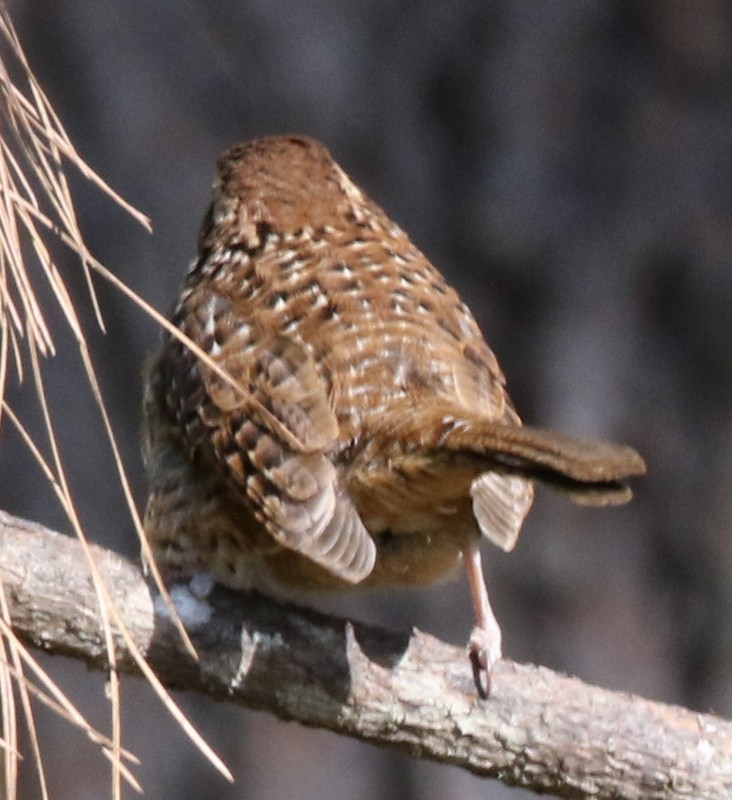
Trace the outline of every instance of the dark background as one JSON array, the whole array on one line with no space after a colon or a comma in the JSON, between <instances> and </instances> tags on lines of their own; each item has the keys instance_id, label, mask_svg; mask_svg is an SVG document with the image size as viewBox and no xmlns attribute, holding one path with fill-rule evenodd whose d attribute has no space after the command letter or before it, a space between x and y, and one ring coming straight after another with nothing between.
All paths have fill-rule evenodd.
<instances>
[{"instance_id":1,"label":"dark background","mask_svg":"<svg viewBox=\"0 0 732 800\"><path fill-rule=\"evenodd\" d=\"M732 444L732 5L721 0L639 2L481 0L430 1L164 0L14 0L9 6L34 69L84 158L129 200L153 218L151 237L79 177L73 180L82 228L94 253L158 308L168 310L191 256L219 152L235 142L261 134L299 132L323 139L344 168L399 222L464 295L505 369L516 405L526 421L630 441L646 456L650 470L629 507L584 511L542 490L512 556L486 548L488 578L508 657L571 672L590 682L729 716L732 712L732 540L730 536ZM527 795L463 773L195 697L180 700L238 777L232 789L197 754L141 681L125 680L125 743L144 759L139 774L150 798L519 798ZM60 353L45 369L73 490L87 529L97 541L134 556L137 546L93 404L60 317L51 313ZM86 312L85 323L137 496L145 500L138 441L141 362L156 340L155 325L103 283L98 287L110 333L103 338ZM457 643L466 641L472 618L463 580L434 590L355 600L349 608L357 616L404 630L413 623ZM42 741L57 798L98 799L108 792L106 763L77 735L41 711ZM52 493L9 429L0 438L0 506L67 531ZM107 724L102 678L59 658L45 662L95 722ZM62 263L80 306L87 307L78 270L70 257ZM30 423L36 420L28 384L10 395Z\"/></svg>"}]
</instances>

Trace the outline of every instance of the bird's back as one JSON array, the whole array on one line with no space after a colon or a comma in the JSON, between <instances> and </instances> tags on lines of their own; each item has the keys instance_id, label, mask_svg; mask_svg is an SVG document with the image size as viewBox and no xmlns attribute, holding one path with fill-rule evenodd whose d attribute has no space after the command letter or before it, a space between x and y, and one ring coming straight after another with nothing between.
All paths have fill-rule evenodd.
<instances>
[{"instance_id":1,"label":"bird's back","mask_svg":"<svg viewBox=\"0 0 732 800\"><path fill-rule=\"evenodd\" d=\"M307 582L422 582L452 568L467 543L484 533L506 550L512 547L534 494L527 477L569 473L568 482L612 483L639 468L626 451L602 451L599 459L615 465L598 476L584 467L597 461L592 446L558 447L545 435L504 436L521 424L506 394L502 373L467 306L401 229L344 174L320 144L299 136L257 140L233 149L219 161L219 180L199 240L199 256L189 271L171 321L196 347L168 334L150 372L147 395L147 461L152 487L147 520L153 541L177 539L170 526L204 530L187 538L207 542L202 562L225 550L231 584L245 583L242 565L260 557L292 582L307 574ZM166 472L173 462L189 495L172 499L173 484Z\"/></svg>"}]
</instances>

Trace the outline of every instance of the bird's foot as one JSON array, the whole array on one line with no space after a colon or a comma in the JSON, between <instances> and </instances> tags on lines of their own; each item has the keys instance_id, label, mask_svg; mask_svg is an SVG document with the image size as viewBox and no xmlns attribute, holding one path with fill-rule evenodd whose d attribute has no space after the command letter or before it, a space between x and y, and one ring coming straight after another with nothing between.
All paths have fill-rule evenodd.
<instances>
[{"instance_id":1,"label":"bird's foot","mask_svg":"<svg viewBox=\"0 0 732 800\"><path fill-rule=\"evenodd\" d=\"M494 665L502 658L501 637L500 628L487 629L476 625L471 633L468 645L468 650L477 691L481 699L487 699L491 692L491 675Z\"/></svg>"},{"instance_id":2,"label":"bird's foot","mask_svg":"<svg viewBox=\"0 0 732 800\"><path fill-rule=\"evenodd\" d=\"M213 613L212 609L207 600L215 585L213 578L208 572L201 571L193 574L181 582L171 582L168 586L168 593L175 610L181 621L190 629L195 629L208 623ZM157 613L166 618L171 618L171 610L161 594L155 596L155 609Z\"/></svg>"},{"instance_id":3,"label":"bird's foot","mask_svg":"<svg viewBox=\"0 0 732 800\"><path fill-rule=\"evenodd\" d=\"M201 600L206 600L213 590L215 583L213 576L209 571L199 571L192 575L188 583L188 588L193 596Z\"/></svg>"}]
</instances>

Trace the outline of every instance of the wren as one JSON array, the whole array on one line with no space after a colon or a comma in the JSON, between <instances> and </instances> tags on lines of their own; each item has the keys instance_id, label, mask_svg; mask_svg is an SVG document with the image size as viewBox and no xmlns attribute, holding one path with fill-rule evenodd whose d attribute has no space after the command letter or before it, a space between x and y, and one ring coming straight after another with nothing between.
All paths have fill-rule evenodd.
<instances>
[{"instance_id":1,"label":"wren","mask_svg":"<svg viewBox=\"0 0 732 800\"><path fill-rule=\"evenodd\" d=\"M150 489L144 524L155 558L168 575L181 579L204 570L222 585L272 592L428 584L444 578L464 563L477 619L468 646L480 694L488 695L492 665L501 657L501 631L490 606L483 578L479 546L483 536L507 552L513 548L533 498L534 480L554 486L580 504L602 505L626 502L632 495L625 481L646 471L642 458L629 447L523 426L508 396L502 371L465 303L403 231L349 179L321 144L303 136L261 138L233 148L218 161L219 175L198 242L198 250L172 314L172 323L209 357L205 361L169 332L147 368L144 404L144 453Z\"/></svg>"}]
</instances>

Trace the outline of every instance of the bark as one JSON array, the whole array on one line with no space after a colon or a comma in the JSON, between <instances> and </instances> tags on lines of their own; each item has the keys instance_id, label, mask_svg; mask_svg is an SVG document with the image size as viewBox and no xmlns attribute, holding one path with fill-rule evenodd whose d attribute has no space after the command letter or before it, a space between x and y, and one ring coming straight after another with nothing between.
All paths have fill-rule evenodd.
<instances>
[{"instance_id":1,"label":"bark","mask_svg":"<svg viewBox=\"0 0 732 800\"><path fill-rule=\"evenodd\" d=\"M495 671L491 698L478 700L466 652L416 630L410 635L400 635L277 602L259 595L228 592L217 588L204 602L194 603L189 625L200 659L197 663L187 654L166 615L160 612L138 566L111 552L94 547L94 556L131 634L167 687L203 692L213 698L269 711L280 717L406 751L417 757L450 763L512 785L567 798L602 798L651 800L732 798L732 724L716 717L598 688L540 667L502 661ZM96 596L79 543L75 539L0 512L0 575L18 637L44 650L77 658L100 670L107 666ZM120 670L137 673L135 663L119 638Z\"/></svg>"}]
</instances>

